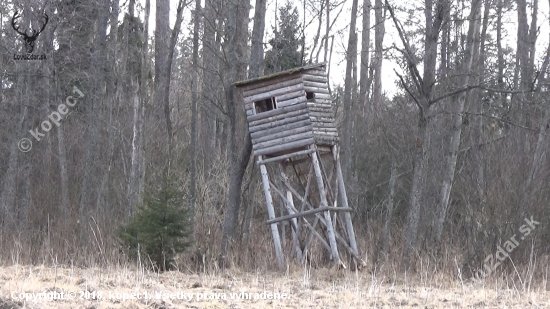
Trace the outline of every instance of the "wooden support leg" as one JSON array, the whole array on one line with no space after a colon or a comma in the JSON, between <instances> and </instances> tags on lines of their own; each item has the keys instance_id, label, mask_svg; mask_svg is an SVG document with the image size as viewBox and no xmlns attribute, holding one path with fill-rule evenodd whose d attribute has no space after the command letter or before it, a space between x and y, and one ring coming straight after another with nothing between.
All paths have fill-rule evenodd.
<instances>
[{"instance_id":1,"label":"wooden support leg","mask_svg":"<svg viewBox=\"0 0 550 309\"><path fill-rule=\"evenodd\" d=\"M303 255L302 263L303 265L306 261L307 254L309 245L313 239L313 236L316 236L313 231L316 229L318 222L319 224L319 219L316 215L313 224L309 223L306 218L301 218L309 229L309 234L307 234L307 236L303 246ZM321 243L325 240L321 238L320 237ZM328 249L331 247L327 245Z\"/></svg>"},{"instance_id":2,"label":"wooden support leg","mask_svg":"<svg viewBox=\"0 0 550 309\"><path fill-rule=\"evenodd\" d=\"M275 219L275 212L272 198L270 190L270 185L267 170L264 164L260 164L260 170L261 174L264 193L266 200L269 219ZM270 225L272 233L274 242L275 250L278 266L281 271L285 270L284 258L283 251L281 245L279 233L278 228L276 223Z\"/></svg>"},{"instance_id":3,"label":"wooden support leg","mask_svg":"<svg viewBox=\"0 0 550 309\"><path fill-rule=\"evenodd\" d=\"M299 239L300 231L300 226L297 219L291 219L291 225L292 233L294 250L296 254L296 257L300 262L302 253L301 247ZM295 214L297 211L295 207L294 202L291 191L287 189L286 192L286 199L283 199L285 203L287 211L289 215ZM281 162L279 164L280 178L282 183L286 185L288 178L286 174L286 165Z\"/></svg>"},{"instance_id":4,"label":"wooden support leg","mask_svg":"<svg viewBox=\"0 0 550 309\"><path fill-rule=\"evenodd\" d=\"M290 220L294 223L290 226L296 228L292 228L292 236L294 249L296 256L297 260L300 261L302 260L302 253L299 238L298 239L299 233L299 228L298 222L296 218ZM292 193L289 191L287 191L287 199L289 204L287 208L288 213L291 214L295 214L294 210L292 209L295 209L293 201Z\"/></svg>"},{"instance_id":5,"label":"wooden support leg","mask_svg":"<svg viewBox=\"0 0 550 309\"><path fill-rule=\"evenodd\" d=\"M281 222L280 223L280 234L283 251L285 247L286 249L286 230L288 225L288 221L283 221ZM285 216L285 212L286 204L285 202L281 200L279 206L280 209L279 213L281 217L284 216ZM277 187L271 182L270 185L273 187Z\"/></svg>"},{"instance_id":6,"label":"wooden support leg","mask_svg":"<svg viewBox=\"0 0 550 309\"><path fill-rule=\"evenodd\" d=\"M335 234L333 228L332 219L330 215L330 211L325 211L324 216L326 223L326 227L327 235L331 249L331 253L333 261L336 265L344 265L340 259L338 252ZM321 201L321 207L328 206L327 198L323 179L323 175L320 166L319 161L319 157L318 152L314 152L316 153L312 153L312 162L314 169L320 197Z\"/></svg>"},{"instance_id":7,"label":"wooden support leg","mask_svg":"<svg viewBox=\"0 0 550 309\"><path fill-rule=\"evenodd\" d=\"M349 208L347 197L343 176L342 170L339 158L339 150L337 146L334 146L332 150L334 159L336 165L336 169L338 182L338 188L340 192L342 207ZM349 237L349 244L356 256L359 256L358 248L357 245L353 226L350 213L346 211L343 215L346 229ZM355 261L360 264L365 264L362 260Z\"/></svg>"}]
</instances>

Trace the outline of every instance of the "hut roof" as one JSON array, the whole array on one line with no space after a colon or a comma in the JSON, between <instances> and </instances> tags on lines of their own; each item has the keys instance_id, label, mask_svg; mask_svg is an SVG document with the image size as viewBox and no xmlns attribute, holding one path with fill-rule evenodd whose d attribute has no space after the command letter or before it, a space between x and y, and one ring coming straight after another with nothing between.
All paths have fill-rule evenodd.
<instances>
[{"instance_id":1,"label":"hut roof","mask_svg":"<svg viewBox=\"0 0 550 309\"><path fill-rule=\"evenodd\" d=\"M286 75L291 75L297 73L299 73L316 68L325 66L327 64L325 63L320 63L318 64L314 64L306 66L295 68L288 70L259 77L257 78L247 80L239 81L233 84L237 87L240 87L253 84L257 82L265 81L273 78L280 77Z\"/></svg>"}]
</instances>

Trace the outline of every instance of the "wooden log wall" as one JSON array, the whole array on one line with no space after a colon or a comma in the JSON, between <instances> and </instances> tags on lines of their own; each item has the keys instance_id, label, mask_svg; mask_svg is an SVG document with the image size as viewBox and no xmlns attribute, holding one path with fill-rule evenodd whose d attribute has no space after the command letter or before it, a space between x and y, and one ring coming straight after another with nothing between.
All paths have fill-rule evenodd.
<instances>
[{"instance_id":1,"label":"wooden log wall","mask_svg":"<svg viewBox=\"0 0 550 309\"><path fill-rule=\"evenodd\" d=\"M336 129L334 112L328 87L328 83L324 67L317 67L301 72L267 79L252 83L241 87L255 156L268 155L279 155L302 149L314 143L321 145L335 145L338 141L338 134ZM277 108L257 114L253 103L275 97Z\"/></svg>"},{"instance_id":2,"label":"wooden log wall","mask_svg":"<svg viewBox=\"0 0 550 309\"><path fill-rule=\"evenodd\" d=\"M303 73L302 77L305 91L314 93L314 100L308 100L308 109L314 133L315 143L319 145L334 145L339 141L338 134L335 122L335 117L330 94L328 87L328 82L325 71L320 68L316 68Z\"/></svg>"},{"instance_id":3,"label":"wooden log wall","mask_svg":"<svg viewBox=\"0 0 550 309\"><path fill-rule=\"evenodd\" d=\"M301 75L298 71L296 74L272 79L249 85L243 90L243 94L249 127L255 156L275 154L280 153L307 146L314 143L314 138L312 124L308 114L308 110L303 82ZM276 109L261 113L256 113L254 109L254 102L274 97L276 101Z\"/></svg>"}]
</instances>

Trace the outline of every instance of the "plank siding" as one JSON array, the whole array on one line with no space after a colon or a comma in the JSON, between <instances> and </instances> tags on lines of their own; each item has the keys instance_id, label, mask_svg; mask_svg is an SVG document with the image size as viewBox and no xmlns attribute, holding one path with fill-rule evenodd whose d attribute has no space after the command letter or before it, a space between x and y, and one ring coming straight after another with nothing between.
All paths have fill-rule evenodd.
<instances>
[{"instance_id":1,"label":"plank siding","mask_svg":"<svg viewBox=\"0 0 550 309\"><path fill-rule=\"evenodd\" d=\"M332 117L315 117L310 115L311 120L312 122L335 123L335 119Z\"/></svg>"},{"instance_id":2,"label":"plank siding","mask_svg":"<svg viewBox=\"0 0 550 309\"><path fill-rule=\"evenodd\" d=\"M285 94L284 95L276 96L276 101L278 102L287 100L299 97L304 97L305 95L305 91L302 89L298 91Z\"/></svg>"},{"instance_id":3,"label":"plank siding","mask_svg":"<svg viewBox=\"0 0 550 309\"><path fill-rule=\"evenodd\" d=\"M303 89L307 92L312 92L318 94L316 93L325 94L330 94L328 88L323 88L307 86L307 88L305 85Z\"/></svg>"},{"instance_id":4,"label":"plank siding","mask_svg":"<svg viewBox=\"0 0 550 309\"><path fill-rule=\"evenodd\" d=\"M317 102L320 100L315 100L315 102L308 102L307 104L309 108L314 107L327 108L325 107L330 106L332 109L332 104L330 104L323 102Z\"/></svg>"},{"instance_id":5,"label":"plank siding","mask_svg":"<svg viewBox=\"0 0 550 309\"><path fill-rule=\"evenodd\" d=\"M289 129L279 132L271 134L268 134L252 139L253 144L258 145L260 145L260 143L279 139L280 138L286 137L299 134L301 133L310 132L314 132L312 128L311 124L305 126L299 127L293 129Z\"/></svg>"},{"instance_id":6,"label":"plank siding","mask_svg":"<svg viewBox=\"0 0 550 309\"><path fill-rule=\"evenodd\" d=\"M296 121L286 124L279 124L275 126L269 128L257 130L257 131L250 133L252 141L253 140L254 140L261 137L266 135L270 135L285 131L307 126L312 126L312 123L308 116L307 119Z\"/></svg>"},{"instance_id":7,"label":"plank siding","mask_svg":"<svg viewBox=\"0 0 550 309\"><path fill-rule=\"evenodd\" d=\"M246 91L243 92L243 97L248 97L256 95L261 93L268 92L269 92L275 89L288 87L290 86L297 85L302 83L302 77L298 75L291 79L279 82L272 83L264 86Z\"/></svg>"},{"instance_id":8,"label":"plank siding","mask_svg":"<svg viewBox=\"0 0 550 309\"><path fill-rule=\"evenodd\" d=\"M312 124L314 128L336 128L336 127L335 123L330 123L316 122L312 122Z\"/></svg>"},{"instance_id":9,"label":"plank siding","mask_svg":"<svg viewBox=\"0 0 550 309\"><path fill-rule=\"evenodd\" d=\"M297 83L299 84L295 84L279 88L276 88L270 91L264 92L259 93L254 95L244 97L244 102L247 103L251 103L256 101L263 100L269 98L286 94L304 89L304 85L301 83Z\"/></svg>"},{"instance_id":10,"label":"plank siding","mask_svg":"<svg viewBox=\"0 0 550 309\"><path fill-rule=\"evenodd\" d=\"M276 121L257 125L253 126L249 126L249 131L251 134L251 136L257 132L265 131L280 130L286 126L286 125L291 124L298 122L304 122L311 123L310 117L308 113L305 113L294 117L286 118Z\"/></svg>"},{"instance_id":11,"label":"plank siding","mask_svg":"<svg viewBox=\"0 0 550 309\"><path fill-rule=\"evenodd\" d=\"M254 156L274 155L282 158L287 155L308 150L307 146L314 144L329 146L335 145L339 140L338 132L335 121L335 114L329 89L327 75L324 67L318 67L286 75L270 77L247 83L238 86L242 91L250 134L253 146ZM256 114L254 108L254 102L275 97L276 109ZM312 92L314 99L307 100L306 92Z\"/></svg>"},{"instance_id":12,"label":"plank siding","mask_svg":"<svg viewBox=\"0 0 550 309\"><path fill-rule=\"evenodd\" d=\"M275 79L266 80L261 82L257 82L252 84L240 87L241 91L243 92L243 96L248 96L252 94L256 94L263 91L263 88L268 87L272 85L278 84L283 84L296 79L302 79L299 73L290 75L284 76L279 77ZM290 83L293 84L293 82Z\"/></svg>"},{"instance_id":13,"label":"plank siding","mask_svg":"<svg viewBox=\"0 0 550 309\"><path fill-rule=\"evenodd\" d=\"M319 93L315 93L315 97L316 101L320 99L330 100L331 102L332 98L329 94Z\"/></svg>"},{"instance_id":14,"label":"plank siding","mask_svg":"<svg viewBox=\"0 0 550 309\"><path fill-rule=\"evenodd\" d=\"M263 119L294 111L304 109L307 111L307 104L303 103L305 104L298 104L289 106L284 108L280 108L261 113L247 117L249 124L256 125L253 123L257 120Z\"/></svg>"},{"instance_id":15,"label":"plank siding","mask_svg":"<svg viewBox=\"0 0 550 309\"><path fill-rule=\"evenodd\" d=\"M264 142L253 144L253 148L254 150L259 149L263 149L279 145L291 143L296 141L305 139L314 138L314 135L312 130L307 130L306 132L298 133L293 135L275 139L266 141Z\"/></svg>"},{"instance_id":16,"label":"plank siding","mask_svg":"<svg viewBox=\"0 0 550 309\"><path fill-rule=\"evenodd\" d=\"M304 87L311 87L323 89L328 89L328 86L326 82L317 82L304 80L303 83Z\"/></svg>"},{"instance_id":17,"label":"plank siding","mask_svg":"<svg viewBox=\"0 0 550 309\"><path fill-rule=\"evenodd\" d=\"M327 84L328 81L327 80L326 76L312 75L308 74L304 74L303 76L303 80L305 81L309 81L322 83Z\"/></svg>"},{"instance_id":18,"label":"plank siding","mask_svg":"<svg viewBox=\"0 0 550 309\"><path fill-rule=\"evenodd\" d=\"M317 76L327 78L326 72L324 71L316 70L312 70L307 72L308 75Z\"/></svg>"},{"instance_id":19,"label":"plank siding","mask_svg":"<svg viewBox=\"0 0 550 309\"><path fill-rule=\"evenodd\" d=\"M277 107L283 108L284 107L306 102L306 97L304 96L299 96L301 97L294 98L292 99L279 102L277 102Z\"/></svg>"},{"instance_id":20,"label":"plank siding","mask_svg":"<svg viewBox=\"0 0 550 309\"><path fill-rule=\"evenodd\" d=\"M323 112L327 111L332 112L333 110L331 106L327 104L328 105L320 106L312 106L308 107L308 110L313 112L315 111L319 111Z\"/></svg>"},{"instance_id":21,"label":"plank siding","mask_svg":"<svg viewBox=\"0 0 550 309\"><path fill-rule=\"evenodd\" d=\"M307 108L303 108L298 110L280 114L276 115L277 116L268 117L254 121L249 123L249 127L253 127L259 125L272 122L277 122L277 121L299 116L304 115L308 115L308 111ZM251 117L259 115L258 113L257 115L249 116Z\"/></svg>"},{"instance_id":22,"label":"plank siding","mask_svg":"<svg viewBox=\"0 0 550 309\"><path fill-rule=\"evenodd\" d=\"M254 154L257 156L262 155L278 153L292 150L309 145L314 144L316 138L310 137L308 138L287 143L270 147L254 150Z\"/></svg>"}]
</instances>

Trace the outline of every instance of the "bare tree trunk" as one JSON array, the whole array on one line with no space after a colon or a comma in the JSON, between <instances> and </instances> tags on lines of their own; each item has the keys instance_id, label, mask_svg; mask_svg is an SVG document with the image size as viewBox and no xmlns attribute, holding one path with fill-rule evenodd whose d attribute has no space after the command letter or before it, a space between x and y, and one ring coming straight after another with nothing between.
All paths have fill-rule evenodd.
<instances>
[{"instance_id":1,"label":"bare tree trunk","mask_svg":"<svg viewBox=\"0 0 550 309\"><path fill-rule=\"evenodd\" d=\"M119 9L119 1L116 0L111 2L112 13L110 16L110 31L111 33L107 42L107 47L109 50L106 69L107 69L106 77L106 93L107 113L105 116L108 120L108 128L113 128L114 122L113 112L115 103L117 99L117 90L115 84L116 77L115 72L117 53L118 29ZM96 202L96 210L100 212L105 220L112 217L112 213L110 205L110 200L106 198L110 176L112 172L111 167L114 159L115 133L113 129L108 129L108 144L106 154L106 160L103 162L101 182L98 192Z\"/></svg>"},{"instance_id":2,"label":"bare tree trunk","mask_svg":"<svg viewBox=\"0 0 550 309\"><path fill-rule=\"evenodd\" d=\"M169 101L165 100L168 95L164 92L170 88L165 85L169 82L168 64L169 44L168 40L170 35L169 20L170 0L156 0L156 14L155 37L155 67L154 90L155 105L159 107L163 107L167 136L168 157L166 161L165 170L165 174L169 169L169 168L172 145L171 141L172 137L172 125L170 117L170 110Z\"/></svg>"},{"instance_id":3,"label":"bare tree trunk","mask_svg":"<svg viewBox=\"0 0 550 309\"><path fill-rule=\"evenodd\" d=\"M109 218L110 216L109 212L111 212L110 201L106 196L106 192L108 188L110 177L112 170L110 167L113 163L114 158L115 138L115 131L109 128L107 138L108 142L106 154L106 159L103 166L103 173L96 200L96 211L104 216L102 218ZM113 112L115 102L116 90L109 92L109 86L106 98L107 110L106 118L108 118L108 127L113 129L114 125Z\"/></svg>"},{"instance_id":4,"label":"bare tree trunk","mask_svg":"<svg viewBox=\"0 0 550 309\"><path fill-rule=\"evenodd\" d=\"M414 150L413 163L413 170L412 185L410 191L409 205L404 234L405 242L404 247L403 266L406 271L408 270L414 260L413 255L416 254L416 249L417 237L420 220L420 204L422 196L425 176L426 154L424 143L428 138L428 132L427 130L428 120L422 111L420 111L416 141L416 149Z\"/></svg>"},{"instance_id":5,"label":"bare tree trunk","mask_svg":"<svg viewBox=\"0 0 550 309\"><path fill-rule=\"evenodd\" d=\"M318 58L322 45L322 41L320 46L319 44L319 50L317 50L317 54L315 51L318 45L322 26L322 21L324 6L324 0L322 0L321 3L321 7L319 8L318 19L318 25L316 33L313 39L313 45L310 52L309 63L311 64L313 61L313 55L316 54L315 62L318 62Z\"/></svg>"},{"instance_id":6,"label":"bare tree trunk","mask_svg":"<svg viewBox=\"0 0 550 309\"><path fill-rule=\"evenodd\" d=\"M2 218L5 230L12 229L15 222L14 211L15 211L14 207L16 199L16 187L15 185L17 173L16 173L18 162L19 150L17 146L18 140L21 136L20 132L23 130L15 130L13 138L14 139L10 148L10 154L8 160L8 167L6 170L5 176L3 180L2 201L1 209L2 211ZM20 113L21 120L18 127L22 125L24 114Z\"/></svg>"},{"instance_id":7,"label":"bare tree trunk","mask_svg":"<svg viewBox=\"0 0 550 309\"><path fill-rule=\"evenodd\" d=\"M57 130L58 147L59 165L59 169L61 184L60 183L61 191L61 204L60 210L64 217L64 219L68 219L70 214L69 199L69 189L68 185L69 181L68 175L67 160L65 140L63 127L59 127Z\"/></svg>"},{"instance_id":8,"label":"bare tree trunk","mask_svg":"<svg viewBox=\"0 0 550 309\"><path fill-rule=\"evenodd\" d=\"M252 218L254 213L255 197L256 190L258 189L257 185L259 172L255 170L255 165L256 164L252 163L251 171L250 182L248 186L248 197L245 206L243 223L242 230L242 241L248 250L249 239L251 223L252 223Z\"/></svg>"},{"instance_id":9,"label":"bare tree trunk","mask_svg":"<svg viewBox=\"0 0 550 309\"><path fill-rule=\"evenodd\" d=\"M32 153L26 153L25 155L21 156L18 163L19 165L17 174L21 179L16 192L17 200L13 206L14 208L14 215L17 215L17 232L24 235L23 233L26 229L31 198L31 175ZM23 76L24 83L19 86L22 90L21 98L20 102L31 102L35 101L34 97L34 93L40 90L35 87L36 83L36 78L32 75L30 66L25 66L21 73ZM32 106L29 111L28 107L25 107L29 112L28 113L23 122L23 128L30 129L32 125L32 117L33 119ZM48 143L47 148L51 150L51 139L43 140ZM49 170L51 162L46 162L44 169ZM47 172L45 177L49 176L49 172ZM48 112L50 108L46 107Z\"/></svg>"},{"instance_id":10,"label":"bare tree trunk","mask_svg":"<svg viewBox=\"0 0 550 309\"><path fill-rule=\"evenodd\" d=\"M352 90L353 92L355 82L352 75L353 67L356 62L357 56L357 44L356 23L358 4L358 0L353 0L352 5L346 60L346 68L343 104L344 106L343 115L341 152L343 173L345 178L345 183L351 186L351 190L347 192L351 201L355 200L355 187L352 181L352 172L353 166L351 142L353 138L352 118L353 100Z\"/></svg>"},{"instance_id":11,"label":"bare tree trunk","mask_svg":"<svg viewBox=\"0 0 550 309\"><path fill-rule=\"evenodd\" d=\"M264 50L263 47L263 41L265 29L266 0L256 0L253 29L251 41L250 65L249 67L248 78L250 79L258 77L262 75L264 70L263 61Z\"/></svg>"},{"instance_id":12,"label":"bare tree trunk","mask_svg":"<svg viewBox=\"0 0 550 309\"><path fill-rule=\"evenodd\" d=\"M403 86L418 106L419 111L418 128L416 135L416 148L413 155L413 175L406 223L404 236L405 240L404 242L403 267L405 271L409 269L413 261L413 255L416 250L417 237L420 220L421 202L424 186L426 161L427 157L425 152L426 148L424 144L428 137L428 133L427 128L429 119L430 106L436 102L433 99L433 90L435 83L438 39L440 30L450 5L446 0L438 0L434 11L432 0L425 0L425 9L426 31L424 43L424 67L423 78L421 78L411 48L399 23L396 18L392 8L386 0L386 4L399 34L399 36L405 48L404 55L407 61L407 65L408 69L417 91L419 95L414 95L411 89L408 88L401 76L399 76ZM433 12L437 13L433 17Z\"/></svg>"},{"instance_id":13,"label":"bare tree trunk","mask_svg":"<svg viewBox=\"0 0 550 309\"><path fill-rule=\"evenodd\" d=\"M447 75L448 66L448 62L451 57L449 48L450 42L450 32L451 28L450 23L446 22L448 23L444 23L442 30L441 47L439 72L438 70L439 79L443 80ZM450 10L446 12L447 16L445 16L445 20L450 20Z\"/></svg>"},{"instance_id":14,"label":"bare tree trunk","mask_svg":"<svg viewBox=\"0 0 550 309\"><path fill-rule=\"evenodd\" d=\"M378 258L379 259L381 255L386 253L389 246L390 241L391 225L391 221L393 214L394 207L395 189L395 184L397 177L397 162L395 162L396 158L392 158L390 177L388 184L388 197L386 203L386 212L384 225L382 235L381 243L379 251Z\"/></svg>"},{"instance_id":15,"label":"bare tree trunk","mask_svg":"<svg viewBox=\"0 0 550 309\"><path fill-rule=\"evenodd\" d=\"M368 111L369 105L370 82L369 81L369 63L370 41L370 18L371 4L370 0L364 0L363 2L362 15L363 13L362 30L361 55L360 76L359 99L358 101L360 105L362 117L367 123L367 129L370 125L370 120ZM366 133L368 134L368 128Z\"/></svg>"},{"instance_id":16,"label":"bare tree trunk","mask_svg":"<svg viewBox=\"0 0 550 309\"><path fill-rule=\"evenodd\" d=\"M526 0L517 0L518 20L517 57L520 67L521 76L519 84L521 91L528 91L534 88L533 81L534 63L530 62L534 60L537 33L536 22L537 24L538 1L534 0L532 5L533 11L531 29L529 29L527 18L527 7ZM532 126L530 117L524 116L529 114L533 97L532 93L521 93L512 95L512 105L514 102L519 110L519 115L518 124L528 127ZM524 187L522 202L518 207L518 227L522 225L523 220L527 215L527 211L530 206L528 201L529 189L527 185L531 185L531 180L532 174L529 174ZM530 133L526 133L522 131L518 131L518 141L523 143L524 149L528 154L530 151Z\"/></svg>"},{"instance_id":17,"label":"bare tree trunk","mask_svg":"<svg viewBox=\"0 0 550 309\"><path fill-rule=\"evenodd\" d=\"M517 0L518 25L517 34L516 65L514 73L514 89L520 88L524 91L523 87L527 86L529 82L528 79L529 45L529 26L527 20L527 11L526 0ZM513 93L512 96L512 105L519 110L523 110L525 96L522 94ZM520 125L525 125L525 119L520 112L517 121Z\"/></svg>"},{"instance_id":18,"label":"bare tree trunk","mask_svg":"<svg viewBox=\"0 0 550 309\"><path fill-rule=\"evenodd\" d=\"M129 207L128 208L128 217L132 216L133 212L138 205L139 171L139 166L141 162L140 151L142 146L140 137L141 133L140 127L141 119L141 104L137 86L133 86L134 82L132 79L131 85L133 101L132 136L130 172L127 191Z\"/></svg>"},{"instance_id":19,"label":"bare tree trunk","mask_svg":"<svg viewBox=\"0 0 550 309\"><path fill-rule=\"evenodd\" d=\"M538 8L538 0L533 0L532 5L531 3L532 8L531 23L529 30L529 60L527 68L525 68L525 73L521 80L525 79L526 85L526 90L530 85L533 89L532 81L534 69L536 50L536 46L537 36L539 29L537 26Z\"/></svg>"},{"instance_id":20,"label":"bare tree trunk","mask_svg":"<svg viewBox=\"0 0 550 309\"><path fill-rule=\"evenodd\" d=\"M216 41L216 16L214 13L213 0L205 0L205 6L203 16L203 36L202 41L203 47L202 51L203 69L202 67L203 76L201 93L203 102L200 106L201 139L201 147L203 160L202 164L204 167L204 173L208 174L213 163L216 152L216 139L217 135L216 126L217 121L221 108L218 104L217 97L219 90L219 78L214 74L219 73L217 55L219 51L218 45Z\"/></svg>"},{"instance_id":21,"label":"bare tree trunk","mask_svg":"<svg viewBox=\"0 0 550 309\"><path fill-rule=\"evenodd\" d=\"M220 267L227 267L227 254L229 250L230 243L235 239L236 224L238 221L238 216L241 200L241 192L242 182L249 160L252 149L252 143L247 129L244 144L239 154L238 161L233 163L230 174L228 195L223 227L220 260Z\"/></svg>"},{"instance_id":22,"label":"bare tree trunk","mask_svg":"<svg viewBox=\"0 0 550 309\"><path fill-rule=\"evenodd\" d=\"M264 61L263 56L264 52L263 47L263 41L265 28L266 0L257 0L256 3L252 36L250 64L248 74L249 79L255 78L261 76L263 73ZM249 199L245 211L244 225L242 229L243 233L243 242L247 243L249 232L252 212L255 183L252 182L257 178L251 175L251 181L249 191ZM243 151L241 154L241 167L244 166L244 160L250 161L252 146L248 133L245 135L245 143ZM246 166L243 171L243 178ZM245 154L246 150L250 153Z\"/></svg>"},{"instance_id":23,"label":"bare tree trunk","mask_svg":"<svg viewBox=\"0 0 550 309\"><path fill-rule=\"evenodd\" d=\"M138 164L138 190L137 205L141 205L143 201L146 167L146 158L145 154L146 144L146 140L144 137L145 113L145 108L150 99L149 94L148 70L149 66L147 65L150 61L149 56L149 47L148 43L149 33L150 0L146 0L144 20L144 29L141 36L143 42L142 45L141 57L140 96L141 116L138 124L139 134L139 139L141 147L139 150L138 156L142 164Z\"/></svg>"},{"instance_id":24,"label":"bare tree trunk","mask_svg":"<svg viewBox=\"0 0 550 309\"><path fill-rule=\"evenodd\" d=\"M452 123L448 157L443 173L443 180L441 188L439 200L434 227L435 235L435 240L437 247L440 244L443 227L449 203L450 194L452 188L461 138L464 108L466 99L466 91L458 95L456 109L453 113L451 123ZM467 42L464 59L464 65L462 69L462 80L459 87L463 88L469 85L474 57L476 53L476 48L479 48L479 19L481 8L481 0L474 0L469 19L469 26L467 38Z\"/></svg>"},{"instance_id":25,"label":"bare tree trunk","mask_svg":"<svg viewBox=\"0 0 550 309\"><path fill-rule=\"evenodd\" d=\"M98 144L99 132L97 119L98 115L94 112L95 108L101 108L105 99L104 86L105 77L103 68L105 67L106 59L106 31L108 23L109 12L106 0L102 0L102 3L98 7L98 22L97 26L98 32L97 36L94 40L94 44L92 48L91 68L96 72L96 77L92 84L90 95L86 103L88 106L86 118L88 129L86 136L86 144L85 148L86 156L84 163L84 172L81 185L81 195L79 205L80 243L84 248L88 242L87 242L89 227L88 222L88 218L92 213L95 208L94 201L97 197L97 188L94 182L98 180L97 175Z\"/></svg>"},{"instance_id":26,"label":"bare tree trunk","mask_svg":"<svg viewBox=\"0 0 550 309\"><path fill-rule=\"evenodd\" d=\"M541 175L541 173L544 169L544 162L545 156L544 152L547 146L547 137L549 129L550 119L550 108L547 103L544 103L542 108L544 113L539 125L537 140L527 181L525 183L524 195L522 204L527 204L529 198L537 189L532 186ZM540 72L538 80L538 88L541 88L548 84L549 79L546 73L550 63L550 40L549 42L546 53ZM541 96L547 95L547 91L545 91Z\"/></svg>"},{"instance_id":27,"label":"bare tree trunk","mask_svg":"<svg viewBox=\"0 0 550 309\"><path fill-rule=\"evenodd\" d=\"M504 69L505 65L504 60L504 54L502 46L502 33L503 1L505 0L496 0L497 12L496 28L497 36L496 42L497 52L497 65L498 69L497 78L497 82L500 90L505 88L504 80ZM506 101L506 94L500 94L500 98L502 106L507 106Z\"/></svg>"},{"instance_id":28,"label":"bare tree trunk","mask_svg":"<svg viewBox=\"0 0 550 309\"><path fill-rule=\"evenodd\" d=\"M330 0L326 0L325 8L326 10L326 26L324 40L325 44L324 49L324 55L323 62L327 62L328 60L328 56L329 46L328 41L329 43L330 27Z\"/></svg>"},{"instance_id":29,"label":"bare tree trunk","mask_svg":"<svg viewBox=\"0 0 550 309\"><path fill-rule=\"evenodd\" d=\"M166 67L164 71L167 75L161 79L164 81L162 96L163 94L163 99L164 109L167 126L168 139L169 143L168 155L168 166L170 166L170 162L172 158L172 150L173 146L172 143L173 131L171 119L170 104L169 98L170 90L173 57L176 46L178 36L180 31L182 20L182 14L184 6L185 5L184 0L179 0L178 5L176 12L176 20L170 38L170 43L168 49L168 56L166 60Z\"/></svg>"},{"instance_id":30,"label":"bare tree trunk","mask_svg":"<svg viewBox=\"0 0 550 309\"><path fill-rule=\"evenodd\" d=\"M385 9L382 0L375 0L375 44L375 52L373 61L374 77L373 97L371 106L375 112L382 103L382 72L383 50L383 41L385 33L385 27L384 23L385 19L384 13Z\"/></svg>"},{"instance_id":31,"label":"bare tree trunk","mask_svg":"<svg viewBox=\"0 0 550 309\"><path fill-rule=\"evenodd\" d=\"M241 192L242 182L252 149L252 145L247 128L244 136L243 147L239 150L238 146L235 142L237 137L236 132L238 121L238 117L245 118L244 109L240 103L235 101L236 95L234 91L233 83L240 79L244 79L246 71L245 56L247 26L248 16L248 3L243 0L239 0L230 5L228 9L229 17L227 29L227 56L228 78L225 82L227 107L229 114L230 128L228 148L228 159L231 163L228 194L224 221L223 225L221 249L219 262L221 267L226 267L227 260L226 259L230 244L235 238L236 227L241 199ZM235 108L238 104L239 109Z\"/></svg>"},{"instance_id":32,"label":"bare tree trunk","mask_svg":"<svg viewBox=\"0 0 550 309\"><path fill-rule=\"evenodd\" d=\"M483 147L474 147L473 151L473 155L475 159L475 177L477 188L477 198L476 203L468 202L468 215L466 219L466 225L469 235L469 250L474 253L474 245L477 241L477 236L478 226L474 223L475 215L474 209L469 205L480 205L476 208L481 215L484 211L486 199L485 196L485 167L486 161ZM480 38L481 42L478 59L474 65L476 74L475 83L478 84L482 82L485 74L485 68L487 32L491 8L491 0L485 0L484 11L483 24ZM478 116L474 117L474 138L471 140L479 145L485 144L485 121L482 115L484 112L483 104L481 104L482 93L480 89L474 89L471 102L474 102L474 111Z\"/></svg>"},{"instance_id":33,"label":"bare tree trunk","mask_svg":"<svg viewBox=\"0 0 550 309\"><path fill-rule=\"evenodd\" d=\"M27 228L28 217L31 201L31 157L28 153L27 156L23 156L21 159L20 167L22 182L20 189L20 198L16 205L16 211L18 216L17 225L17 231L21 233L25 232Z\"/></svg>"},{"instance_id":34,"label":"bare tree trunk","mask_svg":"<svg viewBox=\"0 0 550 309\"><path fill-rule=\"evenodd\" d=\"M199 79L199 42L200 20L201 2L200 0L196 0L195 4L193 36L193 47L192 62L193 60L192 68L193 72L192 85L191 121L191 131L190 154L191 158L190 169L190 207L192 215L193 235L193 239L195 234L195 212L196 204L197 168L197 154L196 150L197 146L197 129L198 125L197 120L197 106L199 99L199 91L198 87Z\"/></svg>"},{"instance_id":35,"label":"bare tree trunk","mask_svg":"<svg viewBox=\"0 0 550 309\"><path fill-rule=\"evenodd\" d=\"M1 194L0 207L1 220L3 220L4 227L4 231L9 231L15 229L16 217L16 201L17 191L16 187L18 170L20 162L19 163L20 148L18 148L22 134L26 116L27 118L27 106L22 104L20 105L15 105L13 113L15 119L19 119L14 130L10 147L8 162L6 171L3 178L3 185ZM16 76L16 84L18 87L23 87L23 78L21 73ZM15 94L20 100L22 94L18 90ZM28 152L22 155L30 155Z\"/></svg>"}]
</instances>

